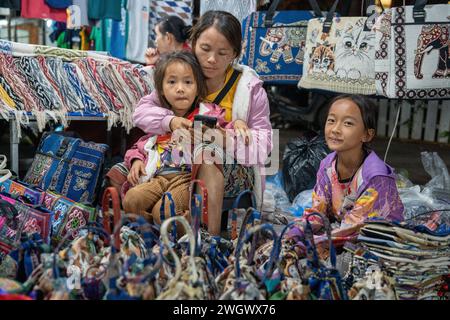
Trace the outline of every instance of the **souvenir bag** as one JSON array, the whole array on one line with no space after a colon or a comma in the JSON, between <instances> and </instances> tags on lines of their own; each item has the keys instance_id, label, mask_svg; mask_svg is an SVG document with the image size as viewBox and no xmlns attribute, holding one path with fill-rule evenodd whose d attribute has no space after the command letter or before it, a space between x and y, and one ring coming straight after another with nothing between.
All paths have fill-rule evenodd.
<instances>
[{"instance_id":1,"label":"souvenir bag","mask_svg":"<svg viewBox=\"0 0 450 320\"><path fill-rule=\"evenodd\" d=\"M134 300L138 299L149 300L154 300L159 293L156 283L156 277L161 266L162 260L160 256L152 254L151 249L158 241L152 226L143 217L132 214L127 214L122 219L121 223L115 227L114 233L120 233L120 250L117 250L115 246L111 246L111 254L108 267L108 279L109 287L106 295L106 299L111 300Z\"/></svg>"},{"instance_id":2,"label":"souvenir bag","mask_svg":"<svg viewBox=\"0 0 450 320\"><path fill-rule=\"evenodd\" d=\"M196 255L199 255L205 259L209 273L211 273L214 277L223 272L228 265L227 259L233 250L234 248L232 242L219 236L211 236L205 229L201 227L201 217L203 217L203 222L205 222L205 218L207 218L207 212L206 208L207 202L207 191L202 181L194 180L191 183L191 199L190 203L191 223L196 242ZM203 195L194 193L194 186L200 181ZM182 242L181 238L178 242Z\"/></svg>"},{"instance_id":3,"label":"souvenir bag","mask_svg":"<svg viewBox=\"0 0 450 320\"><path fill-rule=\"evenodd\" d=\"M176 216L168 219L163 222L161 228L161 237L162 241L172 257L175 263L175 275L170 280L157 298L157 300L200 300L215 299L215 287L214 280L210 278L207 270L206 263L204 259L195 255L195 237L192 230L187 221L184 217ZM180 259L172 247L168 234L169 226L174 222L178 223L182 225L189 239L189 254L185 255L184 259Z\"/></svg>"},{"instance_id":4,"label":"souvenir bag","mask_svg":"<svg viewBox=\"0 0 450 320\"><path fill-rule=\"evenodd\" d=\"M33 205L41 205L44 197L45 191L42 190L36 187L33 187L21 181L8 179L5 181L0 183L0 192L2 192L14 196L19 196L27 202Z\"/></svg>"},{"instance_id":5,"label":"souvenir bag","mask_svg":"<svg viewBox=\"0 0 450 320\"><path fill-rule=\"evenodd\" d=\"M243 52L239 62L252 68L256 71L262 80L269 84L297 84L302 76L302 67L304 60L304 51L306 40L306 35L308 20L315 17L321 17L322 13L317 4L316 0L309 1L314 11L275 11L281 0L274 0L267 12L263 11L257 11L246 17L242 23L243 41Z\"/></svg>"},{"instance_id":6,"label":"souvenir bag","mask_svg":"<svg viewBox=\"0 0 450 320\"><path fill-rule=\"evenodd\" d=\"M308 23L305 54L303 69L303 76L298 84L299 88L312 89L318 89L341 93L370 95L375 94L375 73L374 69L375 41L375 35L370 26L370 19L366 17L336 17L334 13L339 0L336 0L325 18L311 19Z\"/></svg>"},{"instance_id":7,"label":"souvenir bag","mask_svg":"<svg viewBox=\"0 0 450 320\"><path fill-rule=\"evenodd\" d=\"M232 215L231 228L231 238L232 240L236 240L238 236L237 229L238 213L238 209L242 200L244 196L249 195L251 198L251 208L256 208L256 199L255 194L253 191L249 190L244 190L237 196L233 204L231 211ZM261 216L257 216L258 212L253 210L254 219L261 220Z\"/></svg>"},{"instance_id":8,"label":"souvenir bag","mask_svg":"<svg viewBox=\"0 0 450 320\"><path fill-rule=\"evenodd\" d=\"M347 300L347 293L344 289L341 276L336 267L336 252L332 242L331 231L331 226L328 219L320 213L312 213L306 216L305 215L306 222L304 230L307 248L307 266L310 270L311 274L309 275L308 282L312 299L325 300ZM323 222L328 240L329 248L329 252L331 267L327 266L324 262L320 260L319 255L314 240L313 230L309 219L314 216L317 216L321 218Z\"/></svg>"},{"instance_id":9,"label":"souvenir bag","mask_svg":"<svg viewBox=\"0 0 450 320\"><path fill-rule=\"evenodd\" d=\"M90 222L85 226L78 229L78 237L71 242L66 247L67 239L71 235L67 234L56 247L52 256L52 267L51 278L45 277L39 285L47 289L47 294L46 299L53 300L86 300L88 296L92 295L94 286L98 294L96 298L101 299L106 289L106 285L101 281L105 276L109 262L110 254L110 248L105 245L110 242L110 236L100 224L95 222ZM93 283L92 278L101 280ZM59 266L63 267L62 274Z\"/></svg>"},{"instance_id":10,"label":"souvenir bag","mask_svg":"<svg viewBox=\"0 0 450 320\"><path fill-rule=\"evenodd\" d=\"M0 194L0 202L7 202L13 206L14 206L14 211L9 211L9 216L0 216L0 234L3 242L13 246L19 244L22 234L32 235L34 233L38 233L44 242L48 244L50 241L52 216L52 213L45 209L44 208L31 206L2 194ZM1 221L3 217L3 224Z\"/></svg>"},{"instance_id":11,"label":"souvenir bag","mask_svg":"<svg viewBox=\"0 0 450 320\"><path fill-rule=\"evenodd\" d=\"M42 189L54 191L75 201L89 204L94 202L97 189L97 184L103 165L105 153L108 149L107 145L90 142L85 142L78 138L74 138L61 135L54 133L46 133L43 136L37 150L35 158L24 179L26 183L37 186Z\"/></svg>"},{"instance_id":12,"label":"souvenir bag","mask_svg":"<svg viewBox=\"0 0 450 320\"><path fill-rule=\"evenodd\" d=\"M416 0L414 6L394 7L384 12L378 19L374 27L376 37L375 46L375 62L376 88L377 94L390 98L405 99L450 99L450 85L449 81L450 73L449 33L450 25L448 4L427 5L427 0Z\"/></svg>"},{"instance_id":13,"label":"souvenir bag","mask_svg":"<svg viewBox=\"0 0 450 320\"><path fill-rule=\"evenodd\" d=\"M228 12L235 16L241 23L245 17L256 11L257 7L257 0L200 0L200 16L204 14L206 11L213 10L219 10Z\"/></svg>"},{"instance_id":14,"label":"souvenir bag","mask_svg":"<svg viewBox=\"0 0 450 320\"><path fill-rule=\"evenodd\" d=\"M227 280L228 289L220 296L219 300L266 300L268 289L276 264L276 258L278 250L278 238L271 224L264 224L250 228L238 242L235 251L233 276L229 276ZM252 237L261 231L267 231L271 233L273 240L275 244L272 248L269 260L258 269L254 263L253 254L248 255L247 259L241 257L241 253L246 242L252 240L251 250L255 250L255 239Z\"/></svg>"},{"instance_id":15,"label":"souvenir bag","mask_svg":"<svg viewBox=\"0 0 450 320\"><path fill-rule=\"evenodd\" d=\"M216 277L215 282L216 283L219 295L221 296L226 292L232 292L234 289L235 279L235 267L236 251L237 245L245 240L246 230L248 230L252 227L260 224L260 212L250 207L243 218L237 239L233 239L234 249L228 259L228 266ZM241 266L242 272L241 270L242 277L253 283L257 282L254 268L250 267L244 262ZM249 261L253 261L254 253L256 245L251 245L245 243L240 253L240 256L245 257ZM252 244L256 243L256 236L253 240ZM235 229L234 233L238 233Z\"/></svg>"},{"instance_id":16,"label":"souvenir bag","mask_svg":"<svg viewBox=\"0 0 450 320\"><path fill-rule=\"evenodd\" d=\"M284 227L279 237L278 267L281 274L282 275L280 284L276 292L273 293L270 298L272 300L311 300L310 289L308 283L309 270L305 267L305 263L302 263L301 259L306 251L304 243L295 237L285 237L289 230L291 230L297 226L299 222L293 221Z\"/></svg>"},{"instance_id":17,"label":"souvenir bag","mask_svg":"<svg viewBox=\"0 0 450 320\"><path fill-rule=\"evenodd\" d=\"M71 241L78 236L78 229L87 225L88 223L96 220L96 212L95 208L91 207L75 202L68 198L50 191L45 193L43 198L42 207L54 213L52 224L52 236L51 236L53 243L59 243L64 238L67 233L72 235L65 241Z\"/></svg>"}]
</instances>

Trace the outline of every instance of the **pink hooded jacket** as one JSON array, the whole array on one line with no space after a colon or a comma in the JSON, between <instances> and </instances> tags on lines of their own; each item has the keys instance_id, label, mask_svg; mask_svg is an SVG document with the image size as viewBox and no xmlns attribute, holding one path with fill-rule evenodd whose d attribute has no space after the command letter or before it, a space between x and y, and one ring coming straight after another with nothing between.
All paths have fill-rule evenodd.
<instances>
[{"instance_id":1,"label":"pink hooded jacket","mask_svg":"<svg viewBox=\"0 0 450 320\"><path fill-rule=\"evenodd\" d=\"M227 149L226 152L239 162L238 163L248 166L254 166L255 170L255 191L258 202L258 204L262 204L262 197L264 186L264 179L261 178L261 170L272 150L272 130L270 120L270 112L268 99L263 84L254 70L246 66L240 65L235 65L234 68L243 72L238 82L233 104L232 113L232 121L239 119L245 121L251 130L252 138L250 145L246 146L242 141L237 140L233 143L232 150ZM155 92L142 98L135 109L133 116L134 125L147 133L159 135L170 132L169 124L174 117L173 112L167 109L161 107Z\"/></svg>"}]
</instances>

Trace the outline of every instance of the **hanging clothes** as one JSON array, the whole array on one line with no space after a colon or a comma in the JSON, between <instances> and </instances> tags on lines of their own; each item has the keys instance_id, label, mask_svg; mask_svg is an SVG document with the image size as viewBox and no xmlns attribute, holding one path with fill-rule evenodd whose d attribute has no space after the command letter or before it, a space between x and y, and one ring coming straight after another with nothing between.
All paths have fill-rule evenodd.
<instances>
[{"instance_id":1,"label":"hanging clothes","mask_svg":"<svg viewBox=\"0 0 450 320\"><path fill-rule=\"evenodd\" d=\"M67 14L65 9L55 9L48 6L45 2L45 0L22 0L21 5L21 16L24 18L49 19L56 21L63 22L67 22Z\"/></svg>"},{"instance_id":2,"label":"hanging clothes","mask_svg":"<svg viewBox=\"0 0 450 320\"><path fill-rule=\"evenodd\" d=\"M111 40L111 48L110 52L112 56L121 59L126 59L126 50L128 31L128 15L126 7L126 0L122 0L121 15L122 18L121 21L114 20L112 21Z\"/></svg>"},{"instance_id":3,"label":"hanging clothes","mask_svg":"<svg viewBox=\"0 0 450 320\"><path fill-rule=\"evenodd\" d=\"M67 9L68 14L68 18L67 22L68 28L79 28L83 26L88 26L89 24L88 13L88 0L73 0L73 4Z\"/></svg>"},{"instance_id":4,"label":"hanging clothes","mask_svg":"<svg viewBox=\"0 0 450 320\"><path fill-rule=\"evenodd\" d=\"M108 19L121 20L121 0L88 0L88 15L89 19L97 20Z\"/></svg>"},{"instance_id":5,"label":"hanging clothes","mask_svg":"<svg viewBox=\"0 0 450 320\"><path fill-rule=\"evenodd\" d=\"M128 60L145 63L145 52L148 47L149 27L149 0L136 0L134 1L128 1L127 9L128 11L128 36L126 50L126 55Z\"/></svg>"},{"instance_id":6,"label":"hanging clothes","mask_svg":"<svg viewBox=\"0 0 450 320\"><path fill-rule=\"evenodd\" d=\"M4 8L8 8L14 10L20 11L21 9L21 0L0 0L0 7Z\"/></svg>"}]
</instances>

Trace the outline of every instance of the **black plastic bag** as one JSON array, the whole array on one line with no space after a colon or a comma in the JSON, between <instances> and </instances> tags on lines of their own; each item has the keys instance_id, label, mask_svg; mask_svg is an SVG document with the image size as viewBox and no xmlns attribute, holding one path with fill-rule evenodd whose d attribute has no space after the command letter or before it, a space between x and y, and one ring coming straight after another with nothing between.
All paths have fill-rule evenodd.
<instances>
[{"instance_id":1,"label":"black plastic bag","mask_svg":"<svg viewBox=\"0 0 450 320\"><path fill-rule=\"evenodd\" d=\"M288 142L283 156L283 167L282 171L283 177L283 186L291 202L292 202L299 193L305 190L310 190L315 186L317 173L320 163L330 152L323 136L319 135L312 138L305 136L298 138Z\"/></svg>"}]
</instances>

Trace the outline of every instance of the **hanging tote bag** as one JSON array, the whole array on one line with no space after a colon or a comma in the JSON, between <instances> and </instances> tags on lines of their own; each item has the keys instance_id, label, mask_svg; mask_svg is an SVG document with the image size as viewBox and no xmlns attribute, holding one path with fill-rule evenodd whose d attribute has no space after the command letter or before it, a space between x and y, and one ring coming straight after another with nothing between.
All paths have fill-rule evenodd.
<instances>
[{"instance_id":1,"label":"hanging tote bag","mask_svg":"<svg viewBox=\"0 0 450 320\"><path fill-rule=\"evenodd\" d=\"M408 99L450 99L450 48L449 44L450 4L426 5L427 0L416 0L414 6L395 7L385 11L378 19L374 27L375 33L375 62L376 88L377 94L391 98Z\"/></svg>"},{"instance_id":2,"label":"hanging tote bag","mask_svg":"<svg viewBox=\"0 0 450 320\"><path fill-rule=\"evenodd\" d=\"M368 23L368 17L338 17L333 15L340 0L336 0L325 18L310 19L308 26L303 72L303 76L298 85L300 88L311 89L319 89L333 92L369 95L375 94L374 48L375 36Z\"/></svg>"},{"instance_id":3,"label":"hanging tote bag","mask_svg":"<svg viewBox=\"0 0 450 320\"><path fill-rule=\"evenodd\" d=\"M315 11L275 11L281 0L274 0L271 5L268 11L258 11L245 18L242 23L243 39L243 54L240 59L240 63L247 65L255 70L259 75L262 80L269 84L297 84L301 77L305 43L308 20L316 16L320 17L322 14L317 4L316 0L309 1Z\"/></svg>"}]
</instances>

